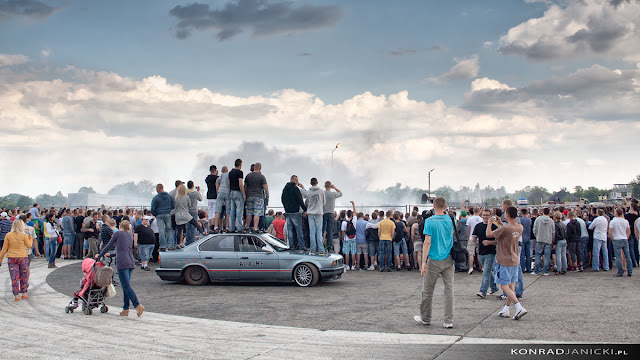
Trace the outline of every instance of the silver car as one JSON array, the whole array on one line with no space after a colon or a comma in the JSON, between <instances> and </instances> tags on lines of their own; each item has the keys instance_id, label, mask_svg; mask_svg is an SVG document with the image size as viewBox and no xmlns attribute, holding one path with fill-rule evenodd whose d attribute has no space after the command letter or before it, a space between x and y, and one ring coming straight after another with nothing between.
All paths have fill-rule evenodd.
<instances>
[{"instance_id":1,"label":"silver car","mask_svg":"<svg viewBox=\"0 0 640 360\"><path fill-rule=\"evenodd\" d=\"M183 280L190 285L203 285L210 282L233 281L262 282L294 282L301 287L314 286L321 280L339 279L346 270L342 256L336 254L316 255L307 251L293 250L269 234L258 234L225 233L206 236L181 250L160 253L159 267L155 271L162 280L173 281Z\"/></svg>"}]
</instances>

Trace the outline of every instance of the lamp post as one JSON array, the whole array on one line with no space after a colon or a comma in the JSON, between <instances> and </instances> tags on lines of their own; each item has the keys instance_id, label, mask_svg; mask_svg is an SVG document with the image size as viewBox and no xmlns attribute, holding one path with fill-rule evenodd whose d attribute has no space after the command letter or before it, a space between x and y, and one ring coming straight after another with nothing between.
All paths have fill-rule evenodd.
<instances>
[{"instance_id":1,"label":"lamp post","mask_svg":"<svg viewBox=\"0 0 640 360\"><path fill-rule=\"evenodd\" d=\"M430 176L431 172L432 172L436 169L431 169L428 173L428 201L432 202L430 196Z\"/></svg>"},{"instance_id":2,"label":"lamp post","mask_svg":"<svg viewBox=\"0 0 640 360\"><path fill-rule=\"evenodd\" d=\"M332 151L331 156L332 174L332 179L333 181L334 169L334 163L333 158L334 160L334 154L335 150L337 150L341 145L341 143L338 143Z\"/></svg>"}]
</instances>

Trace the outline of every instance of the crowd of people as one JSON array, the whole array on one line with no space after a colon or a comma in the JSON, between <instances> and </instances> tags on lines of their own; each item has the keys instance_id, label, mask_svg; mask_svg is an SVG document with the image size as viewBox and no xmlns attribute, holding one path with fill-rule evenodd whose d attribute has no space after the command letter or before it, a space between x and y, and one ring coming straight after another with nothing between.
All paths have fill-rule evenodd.
<instances>
[{"instance_id":1,"label":"crowd of people","mask_svg":"<svg viewBox=\"0 0 640 360\"><path fill-rule=\"evenodd\" d=\"M483 298L502 290L497 298L507 301L499 316L510 317L510 305L515 306L518 319L527 313L518 302L523 296L523 273L546 276L551 272L558 275L585 271L608 271L615 260L617 270L614 277L631 276L640 259L638 240L640 226L637 201L604 208L549 206L515 208L510 200L503 201L501 208L459 207L446 207L444 198L436 198L433 210L420 212L415 206L410 214L391 210L374 210L369 213L357 212L353 200L350 209L337 212L335 201L344 194L328 180L321 189L318 179L311 178L308 190L294 174L282 190L281 199L284 211L269 210L269 188L260 163L252 164L246 177L242 170L242 159L236 159L233 169L212 165L205 180L207 211L199 210L198 203L204 200L196 183L177 180L172 191L166 192L162 183L156 186L156 193L148 209L94 209L43 208L36 203L29 209L2 209L0 216L0 262L7 255L16 302L26 297L31 259L45 257L50 268L56 268L56 259L81 259L91 257L115 256L117 251L128 253L117 264L119 278L125 297L122 315L128 314L129 302L143 310L130 285L131 274L137 263L142 271L149 271L149 263L158 261L159 253L179 249L210 233L229 232L268 232L293 249L319 254L335 253L343 255L348 270L364 270L386 272L419 269L425 278L421 314L415 319L423 324L430 323L430 301L434 284L440 276L445 283L445 327L453 324L453 272L464 272L470 275L475 271L483 273L476 297Z\"/></svg>"}]
</instances>

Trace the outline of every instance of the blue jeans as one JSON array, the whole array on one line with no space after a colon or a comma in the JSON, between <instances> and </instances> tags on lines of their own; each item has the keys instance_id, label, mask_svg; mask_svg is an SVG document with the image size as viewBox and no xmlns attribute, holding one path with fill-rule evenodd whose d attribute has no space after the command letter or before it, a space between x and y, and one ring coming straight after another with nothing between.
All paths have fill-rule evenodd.
<instances>
[{"instance_id":1,"label":"blue jeans","mask_svg":"<svg viewBox=\"0 0 640 360\"><path fill-rule=\"evenodd\" d=\"M600 264L600 254L602 254L603 262L603 270L609 270L609 260L607 246L607 240L602 240L594 238L593 242L592 261L592 266L594 270L599 270Z\"/></svg>"},{"instance_id":2,"label":"blue jeans","mask_svg":"<svg viewBox=\"0 0 640 360\"><path fill-rule=\"evenodd\" d=\"M323 216L318 214L307 215L309 225L310 241L310 250L324 252L322 229Z\"/></svg>"},{"instance_id":3,"label":"blue jeans","mask_svg":"<svg viewBox=\"0 0 640 360\"><path fill-rule=\"evenodd\" d=\"M156 215L156 220L158 225L159 233L159 249L175 248L176 246L173 228L170 214Z\"/></svg>"},{"instance_id":4,"label":"blue jeans","mask_svg":"<svg viewBox=\"0 0 640 360\"><path fill-rule=\"evenodd\" d=\"M559 240L556 245L555 253L556 255L557 268L557 272L566 272L567 270L567 259L566 255L567 249L567 241L565 240Z\"/></svg>"},{"instance_id":5,"label":"blue jeans","mask_svg":"<svg viewBox=\"0 0 640 360\"><path fill-rule=\"evenodd\" d=\"M523 244L523 248L520 255L520 262L521 270L524 272L530 272L531 270L531 244L530 240L527 240L523 239L522 246Z\"/></svg>"},{"instance_id":6,"label":"blue jeans","mask_svg":"<svg viewBox=\"0 0 640 360\"><path fill-rule=\"evenodd\" d=\"M392 241L388 240L380 240L379 243L378 255L379 257L378 263L380 268L390 269L392 262L391 255ZM384 260L385 255L386 257L386 264Z\"/></svg>"},{"instance_id":7,"label":"blue jeans","mask_svg":"<svg viewBox=\"0 0 640 360\"><path fill-rule=\"evenodd\" d=\"M583 253L582 259L583 259L582 265L584 266L587 262L588 258L588 244L589 238L588 236L586 237L581 237L580 240L580 249Z\"/></svg>"},{"instance_id":8,"label":"blue jeans","mask_svg":"<svg viewBox=\"0 0 640 360\"><path fill-rule=\"evenodd\" d=\"M140 257L142 262L148 262L155 245L153 244L139 244L140 252Z\"/></svg>"},{"instance_id":9,"label":"blue jeans","mask_svg":"<svg viewBox=\"0 0 640 360\"><path fill-rule=\"evenodd\" d=\"M616 260L617 274L621 275L624 273L624 269L622 267L622 263L621 258L622 258L620 250L622 249L624 251L624 255L626 259L627 271L628 275L632 274L632 263L630 255L628 239L613 240L613 244Z\"/></svg>"},{"instance_id":10,"label":"blue jeans","mask_svg":"<svg viewBox=\"0 0 640 360\"><path fill-rule=\"evenodd\" d=\"M408 254L408 250L406 242L404 238L399 242L393 242L393 247L395 256L396 255L404 255Z\"/></svg>"},{"instance_id":11,"label":"blue jeans","mask_svg":"<svg viewBox=\"0 0 640 360\"><path fill-rule=\"evenodd\" d=\"M124 301L123 310L128 310L131 302L135 308L140 305L136 295L134 291L130 285L130 280L133 268L127 269L119 269L118 274L120 282L122 289Z\"/></svg>"},{"instance_id":12,"label":"blue jeans","mask_svg":"<svg viewBox=\"0 0 640 360\"><path fill-rule=\"evenodd\" d=\"M379 253L378 249L379 241L370 241L372 242L368 242L368 252L371 257L375 256Z\"/></svg>"},{"instance_id":13,"label":"blue jeans","mask_svg":"<svg viewBox=\"0 0 640 360\"><path fill-rule=\"evenodd\" d=\"M543 255L544 255L544 264L542 270L543 273L548 273L548 270L550 262L551 256L552 244L540 242L538 241L536 244L536 255L535 259L534 270L533 268L534 273L538 273L540 270L540 262Z\"/></svg>"},{"instance_id":14,"label":"blue jeans","mask_svg":"<svg viewBox=\"0 0 640 360\"><path fill-rule=\"evenodd\" d=\"M304 249L303 235L302 222L302 217L301 213L286 213L287 238L290 249ZM295 229L295 238L294 235L294 227Z\"/></svg>"},{"instance_id":15,"label":"blue jeans","mask_svg":"<svg viewBox=\"0 0 640 360\"><path fill-rule=\"evenodd\" d=\"M326 238L326 249L329 251L333 251L333 231L335 220L333 211L329 213L325 213L323 216L322 231L327 233Z\"/></svg>"},{"instance_id":16,"label":"blue jeans","mask_svg":"<svg viewBox=\"0 0 640 360\"><path fill-rule=\"evenodd\" d=\"M633 234L629 239L629 248L630 256L632 260L633 266L636 267L638 266L639 258L638 240L637 239Z\"/></svg>"},{"instance_id":17,"label":"blue jeans","mask_svg":"<svg viewBox=\"0 0 640 360\"><path fill-rule=\"evenodd\" d=\"M55 259L58 245L58 241L57 237L55 238L46 238L47 244L46 242L47 250L47 257L49 261L49 265L55 262Z\"/></svg>"},{"instance_id":18,"label":"blue jeans","mask_svg":"<svg viewBox=\"0 0 640 360\"><path fill-rule=\"evenodd\" d=\"M490 286L492 292L496 292L498 290L495 281L494 277L492 273L495 266L496 254L487 254L485 255L478 255L480 260L483 265L483 276L481 285L480 292L481 293L486 295L487 290Z\"/></svg>"},{"instance_id":19,"label":"blue jeans","mask_svg":"<svg viewBox=\"0 0 640 360\"><path fill-rule=\"evenodd\" d=\"M237 231L242 230L242 225L244 205L244 199L242 193L234 190L230 192L230 207L228 210L230 221L229 226L231 231Z\"/></svg>"},{"instance_id":20,"label":"blue jeans","mask_svg":"<svg viewBox=\"0 0 640 360\"><path fill-rule=\"evenodd\" d=\"M187 223L186 226L186 239L185 244L188 245L194 242L196 234L198 231L197 227L191 223ZM196 211L189 211L189 212L193 219L197 221L198 217L198 212Z\"/></svg>"}]
</instances>

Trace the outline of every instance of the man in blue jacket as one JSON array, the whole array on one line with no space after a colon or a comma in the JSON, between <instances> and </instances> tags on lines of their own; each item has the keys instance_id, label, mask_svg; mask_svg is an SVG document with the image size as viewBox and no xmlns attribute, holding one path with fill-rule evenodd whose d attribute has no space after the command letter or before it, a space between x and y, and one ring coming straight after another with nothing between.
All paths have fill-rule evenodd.
<instances>
[{"instance_id":1,"label":"man in blue jacket","mask_svg":"<svg viewBox=\"0 0 640 360\"><path fill-rule=\"evenodd\" d=\"M167 246L170 249L176 249L175 237L173 235L173 231L170 212L174 207L174 202L173 197L164 191L163 183L156 186L157 195L153 197L151 204L151 212L155 217L158 225L159 233L159 240L160 246L159 251L163 252L167 250Z\"/></svg>"}]
</instances>

